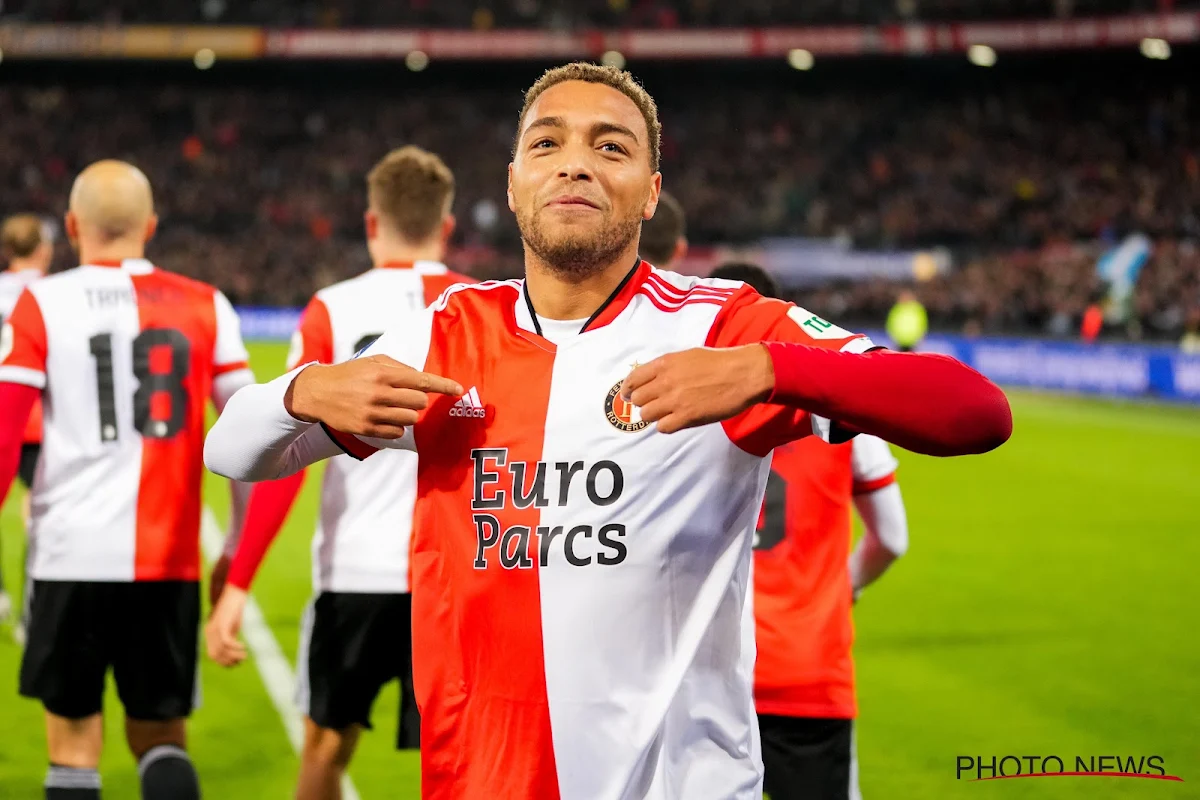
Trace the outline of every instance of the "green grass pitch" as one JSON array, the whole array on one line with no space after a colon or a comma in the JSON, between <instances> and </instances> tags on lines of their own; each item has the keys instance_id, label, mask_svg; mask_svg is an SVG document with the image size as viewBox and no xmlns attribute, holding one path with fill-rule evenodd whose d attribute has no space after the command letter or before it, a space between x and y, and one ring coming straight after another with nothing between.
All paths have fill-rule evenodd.
<instances>
[{"instance_id":1,"label":"green grass pitch","mask_svg":"<svg viewBox=\"0 0 1200 800\"><path fill-rule=\"evenodd\" d=\"M942 461L902 453L900 478L910 518L912 550L879 584L865 592L856 610L861 714L857 734L864 796L870 798L1200 798L1200 591L1195 575L1200 548L1200 412L1188 409L1013 393L1016 429L1011 443L987 456ZM283 798L291 795L297 762L253 665L224 671L206 661L202 666L203 702L190 727L190 745L208 798ZM313 473L291 519L264 566L254 593L285 653L295 659L300 613L310 591L309 542L317 505L318 476ZM16 695L19 650L5 629L0 632L0 798L39 798L46 764L39 706ZM1184 783L1118 778L1059 778L987 782L955 780L956 756L1162 756L1167 773L1183 777ZM417 797L419 783L417 758L392 751L397 701L394 685L375 704L376 731L365 735L350 772L363 799ZM136 768L123 745L118 700L110 686L107 747L102 766L106 797L136 797ZM14 489L0 519L5 583L14 586L20 573L19 492ZM264 344L251 349L260 379L281 373L285 347ZM224 520L228 494L220 479L208 477L206 501Z\"/></svg>"}]
</instances>

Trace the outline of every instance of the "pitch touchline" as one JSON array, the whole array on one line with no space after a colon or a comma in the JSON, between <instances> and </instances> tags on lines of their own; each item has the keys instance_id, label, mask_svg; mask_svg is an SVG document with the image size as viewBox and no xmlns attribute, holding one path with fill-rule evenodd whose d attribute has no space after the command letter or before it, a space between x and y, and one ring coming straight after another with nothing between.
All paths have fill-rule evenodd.
<instances>
[{"instance_id":1,"label":"pitch touchline","mask_svg":"<svg viewBox=\"0 0 1200 800\"><path fill-rule=\"evenodd\" d=\"M294 752L299 753L303 742L303 720L294 703L295 674L266 622L261 610L254 598L249 596L244 609L242 631L266 690L281 719ZM224 535L211 509L206 506L203 510L201 533L202 548L206 559L210 564L220 556L223 548ZM349 775L342 778L342 791L344 800L361 800Z\"/></svg>"}]
</instances>

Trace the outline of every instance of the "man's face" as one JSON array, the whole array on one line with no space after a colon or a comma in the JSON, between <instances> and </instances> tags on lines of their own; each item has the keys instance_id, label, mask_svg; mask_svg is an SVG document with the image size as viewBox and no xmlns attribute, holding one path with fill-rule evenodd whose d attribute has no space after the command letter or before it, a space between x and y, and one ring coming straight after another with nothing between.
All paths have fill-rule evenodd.
<instances>
[{"instance_id":1,"label":"man's face","mask_svg":"<svg viewBox=\"0 0 1200 800\"><path fill-rule=\"evenodd\" d=\"M662 176L650 170L648 131L636 104L622 93L605 85L568 80L544 91L526 114L509 174L508 198L525 242L538 257L563 274L584 277L606 267L637 238L642 220L652 217L657 202Z\"/></svg>"}]
</instances>

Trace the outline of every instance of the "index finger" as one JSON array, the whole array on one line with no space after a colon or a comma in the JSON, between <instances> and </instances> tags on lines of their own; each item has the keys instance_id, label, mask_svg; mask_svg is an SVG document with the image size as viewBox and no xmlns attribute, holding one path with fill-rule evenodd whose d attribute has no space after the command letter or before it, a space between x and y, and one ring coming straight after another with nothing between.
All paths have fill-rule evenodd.
<instances>
[{"instance_id":1,"label":"index finger","mask_svg":"<svg viewBox=\"0 0 1200 800\"><path fill-rule=\"evenodd\" d=\"M388 375L388 384L394 388L404 388L413 389L424 392L458 396L464 395L464 390L458 382L435 374L418 371L404 365L397 363L393 365L387 365L393 369Z\"/></svg>"},{"instance_id":2,"label":"index finger","mask_svg":"<svg viewBox=\"0 0 1200 800\"><path fill-rule=\"evenodd\" d=\"M661 357L642 365L635 367L623 381L620 391L620 395L624 400L628 401L635 390L653 380L658 374L661 364Z\"/></svg>"}]
</instances>

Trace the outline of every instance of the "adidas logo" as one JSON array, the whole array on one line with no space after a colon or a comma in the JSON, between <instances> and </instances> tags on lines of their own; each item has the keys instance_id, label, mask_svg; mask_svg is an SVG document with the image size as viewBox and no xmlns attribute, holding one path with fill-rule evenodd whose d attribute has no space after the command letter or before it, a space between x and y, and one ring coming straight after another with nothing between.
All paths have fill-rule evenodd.
<instances>
[{"instance_id":1,"label":"adidas logo","mask_svg":"<svg viewBox=\"0 0 1200 800\"><path fill-rule=\"evenodd\" d=\"M453 417L484 418L487 413L481 402L476 387L472 386L452 407L449 413Z\"/></svg>"}]
</instances>

